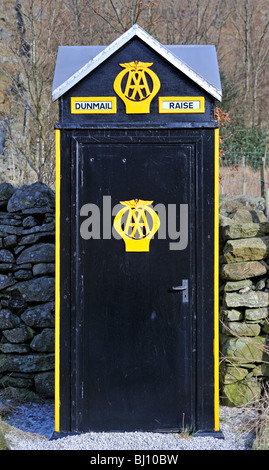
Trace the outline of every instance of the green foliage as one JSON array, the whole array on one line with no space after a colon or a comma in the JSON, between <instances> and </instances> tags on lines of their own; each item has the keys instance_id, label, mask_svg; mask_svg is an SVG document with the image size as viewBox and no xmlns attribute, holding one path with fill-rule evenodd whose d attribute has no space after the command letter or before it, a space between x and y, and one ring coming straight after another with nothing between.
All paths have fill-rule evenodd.
<instances>
[{"instance_id":1,"label":"green foliage","mask_svg":"<svg viewBox=\"0 0 269 470\"><path fill-rule=\"evenodd\" d=\"M238 120L231 120L224 124L226 125L220 128L221 143L220 146L223 161L228 164L237 164L242 162L242 157L245 156L245 164L246 164L254 168L259 168L265 152L266 140L266 132L258 126L252 127L246 127Z\"/></svg>"},{"instance_id":2,"label":"green foliage","mask_svg":"<svg viewBox=\"0 0 269 470\"><path fill-rule=\"evenodd\" d=\"M0 417L0 451L3 450L9 450L8 447L8 445L5 438L6 426L4 422L3 422Z\"/></svg>"},{"instance_id":3,"label":"green foliage","mask_svg":"<svg viewBox=\"0 0 269 470\"><path fill-rule=\"evenodd\" d=\"M249 153L251 152L264 153L265 149L266 138L266 134L261 128L257 126L253 127L247 127L243 126L241 122L236 120L232 120L219 130L222 138L223 138L222 149L226 152L241 152Z\"/></svg>"}]
</instances>

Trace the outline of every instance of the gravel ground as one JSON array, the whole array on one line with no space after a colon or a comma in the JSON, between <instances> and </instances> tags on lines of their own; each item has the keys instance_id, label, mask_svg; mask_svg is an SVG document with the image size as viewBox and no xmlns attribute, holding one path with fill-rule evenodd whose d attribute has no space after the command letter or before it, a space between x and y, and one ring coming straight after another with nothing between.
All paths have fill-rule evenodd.
<instances>
[{"instance_id":1,"label":"gravel ground","mask_svg":"<svg viewBox=\"0 0 269 470\"><path fill-rule=\"evenodd\" d=\"M106 433L98 433L90 432L50 440L54 430L54 405L50 403L41 404L32 403L17 405L11 414L4 421L9 424L6 437L10 450L135 450L171 450L175 451L184 450L251 450L254 436L247 430L252 411L238 408L220 407L220 427L225 439L220 439L212 437L201 437L195 436L182 437L177 433L152 433L148 432Z\"/></svg>"}]
</instances>

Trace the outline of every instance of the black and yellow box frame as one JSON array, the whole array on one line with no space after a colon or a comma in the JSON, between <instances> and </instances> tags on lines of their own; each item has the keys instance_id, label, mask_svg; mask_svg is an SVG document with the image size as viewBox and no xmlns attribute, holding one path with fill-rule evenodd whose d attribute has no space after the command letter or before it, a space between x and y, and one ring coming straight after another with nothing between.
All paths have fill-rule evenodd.
<instances>
[{"instance_id":1,"label":"black and yellow box frame","mask_svg":"<svg viewBox=\"0 0 269 470\"><path fill-rule=\"evenodd\" d=\"M175 431L187 428L195 433L209 433L218 437L219 432L218 267L218 167L219 129L214 117L215 100L221 100L221 88L215 46L163 46L140 27L135 25L109 46L65 46L59 48L54 77L52 98L59 101L59 120L56 125L56 309L55 432L120 431Z\"/></svg>"}]
</instances>

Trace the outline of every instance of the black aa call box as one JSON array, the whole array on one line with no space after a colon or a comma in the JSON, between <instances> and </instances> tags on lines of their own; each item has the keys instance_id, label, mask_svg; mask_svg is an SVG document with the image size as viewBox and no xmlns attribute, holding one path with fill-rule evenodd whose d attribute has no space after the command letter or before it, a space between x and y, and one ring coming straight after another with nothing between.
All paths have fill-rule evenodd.
<instances>
[{"instance_id":1,"label":"black aa call box","mask_svg":"<svg viewBox=\"0 0 269 470\"><path fill-rule=\"evenodd\" d=\"M120 431L175 431L187 427L195 432L219 434L218 355L218 126L214 119L214 100L221 100L221 90L215 46L163 46L136 24L109 46L68 46L59 48L53 85L53 100L59 100L59 121L56 125L56 192L57 208L56 331L55 432Z\"/></svg>"}]
</instances>

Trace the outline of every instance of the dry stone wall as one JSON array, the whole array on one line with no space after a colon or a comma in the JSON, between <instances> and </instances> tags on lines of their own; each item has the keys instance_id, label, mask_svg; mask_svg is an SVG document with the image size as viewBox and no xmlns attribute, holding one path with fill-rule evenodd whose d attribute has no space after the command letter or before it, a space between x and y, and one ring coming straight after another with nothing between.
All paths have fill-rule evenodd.
<instances>
[{"instance_id":1,"label":"dry stone wall","mask_svg":"<svg viewBox=\"0 0 269 470\"><path fill-rule=\"evenodd\" d=\"M32 398L36 396L54 397L54 366L55 278L55 196L53 191L44 184L38 182L31 185L25 185L18 189L7 183L0 184L0 388L12 387L22 394Z\"/></svg>"},{"instance_id":2,"label":"dry stone wall","mask_svg":"<svg viewBox=\"0 0 269 470\"><path fill-rule=\"evenodd\" d=\"M54 393L55 259L55 196L53 191L42 183L25 185L18 189L7 183L2 183L0 187L0 389L11 387L32 400L37 396L52 398ZM244 198L225 199L220 203L220 316L221 324L220 347L220 382L222 403L229 406L236 406L252 402L259 398L264 386L269 382L269 358L268 354L269 318L269 222L264 212L264 201L258 198Z\"/></svg>"},{"instance_id":3,"label":"dry stone wall","mask_svg":"<svg viewBox=\"0 0 269 470\"><path fill-rule=\"evenodd\" d=\"M259 198L241 198L229 200L224 200L220 207L220 265L221 269L220 298L221 307L220 312L221 327L220 344L221 361L220 374L221 397L224 405L237 406L253 403L259 399L269 380L269 357L268 353L269 317L269 222L264 212L264 202Z\"/></svg>"}]
</instances>

